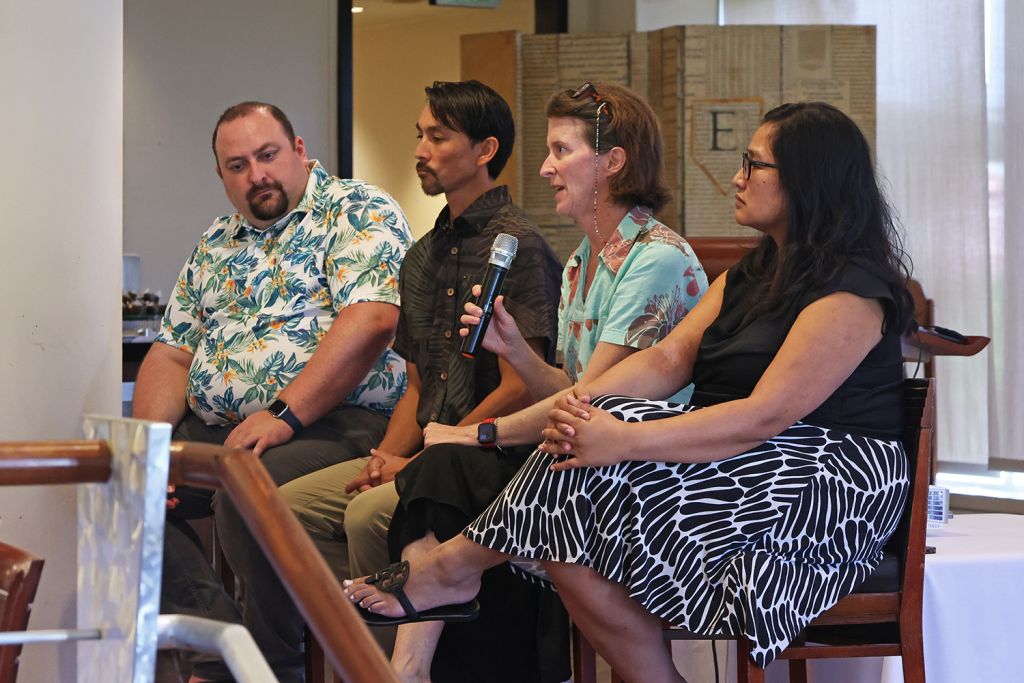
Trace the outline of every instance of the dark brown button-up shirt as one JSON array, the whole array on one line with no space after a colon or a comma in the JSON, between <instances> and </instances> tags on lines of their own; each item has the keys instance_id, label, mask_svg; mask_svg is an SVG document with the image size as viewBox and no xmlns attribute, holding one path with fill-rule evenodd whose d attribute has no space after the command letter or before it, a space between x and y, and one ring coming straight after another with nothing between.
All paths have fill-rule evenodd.
<instances>
[{"instance_id":1,"label":"dark brown button-up shirt","mask_svg":"<svg viewBox=\"0 0 1024 683\"><path fill-rule=\"evenodd\" d=\"M501 379L496 356L482 349L475 360L461 356L460 317L471 296L472 285L482 283L492 243L500 232L519 238L518 251L504 282L505 303L526 339L539 338L545 341L549 363L554 356L561 267L551 248L530 218L511 202L506 186L499 186L481 196L452 222L447 206L439 215L432 230L413 245L405 257L399 276L401 311L394 349L417 367L421 382L421 393L416 419L422 427L429 421L456 424L498 386Z\"/></svg>"}]
</instances>

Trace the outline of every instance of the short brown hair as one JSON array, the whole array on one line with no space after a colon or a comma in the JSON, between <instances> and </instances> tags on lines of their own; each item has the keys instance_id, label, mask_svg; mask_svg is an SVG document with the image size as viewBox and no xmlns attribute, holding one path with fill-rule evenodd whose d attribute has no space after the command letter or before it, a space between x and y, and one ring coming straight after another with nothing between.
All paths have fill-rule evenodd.
<instances>
[{"instance_id":1,"label":"short brown hair","mask_svg":"<svg viewBox=\"0 0 1024 683\"><path fill-rule=\"evenodd\" d=\"M626 152L626 161L621 170L609 177L609 190L614 202L630 206L641 205L658 212L673 198L665 179L663 163L663 143L659 121L648 103L628 87L595 82L590 89L574 97L579 90L566 90L555 93L549 100L546 109L547 117L567 117L579 119L584 123L584 138L592 146L596 136L596 124L600 103L606 103L601 110L599 152L605 152L617 146Z\"/></svg>"},{"instance_id":2,"label":"short brown hair","mask_svg":"<svg viewBox=\"0 0 1024 683\"><path fill-rule=\"evenodd\" d=\"M216 143L219 129L222 124L261 111L268 113L281 124L285 134L294 150L296 137L293 126L288 118L281 109L269 103L254 101L247 101L232 106L225 110L217 121L212 137L212 146L215 157L217 160Z\"/></svg>"}]
</instances>

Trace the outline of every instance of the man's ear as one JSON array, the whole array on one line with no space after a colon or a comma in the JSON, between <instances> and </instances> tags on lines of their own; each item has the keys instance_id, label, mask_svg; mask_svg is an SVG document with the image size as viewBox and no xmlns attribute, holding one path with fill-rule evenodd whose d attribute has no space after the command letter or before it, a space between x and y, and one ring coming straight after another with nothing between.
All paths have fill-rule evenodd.
<instances>
[{"instance_id":1,"label":"man's ear","mask_svg":"<svg viewBox=\"0 0 1024 683\"><path fill-rule=\"evenodd\" d=\"M495 156L499 148L499 142L494 136L490 136L476 144L477 148L477 166L483 166L488 164Z\"/></svg>"},{"instance_id":2,"label":"man's ear","mask_svg":"<svg viewBox=\"0 0 1024 683\"><path fill-rule=\"evenodd\" d=\"M619 172L624 166L627 160L626 152L622 147L616 146L610 149L606 155L606 160L608 175L613 175Z\"/></svg>"},{"instance_id":3,"label":"man's ear","mask_svg":"<svg viewBox=\"0 0 1024 683\"><path fill-rule=\"evenodd\" d=\"M296 135L294 145L294 149L299 156L304 161L308 160L306 153L305 145L303 140L300 136Z\"/></svg>"}]
</instances>

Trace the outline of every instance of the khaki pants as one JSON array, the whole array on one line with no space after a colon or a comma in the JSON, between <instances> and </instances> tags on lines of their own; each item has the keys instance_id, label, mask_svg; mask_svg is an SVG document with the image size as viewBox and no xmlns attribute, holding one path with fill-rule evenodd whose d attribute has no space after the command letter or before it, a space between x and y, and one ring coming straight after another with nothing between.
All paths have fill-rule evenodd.
<instances>
[{"instance_id":1,"label":"khaki pants","mask_svg":"<svg viewBox=\"0 0 1024 683\"><path fill-rule=\"evenodd\" d=\"M384 484L362 493L345 493L345 486L362 473L371 458L363 457L337 464L296 479L281 487L280 491L339 580L364 576L389 565L387 541L388 528L398 501L398 496L393 483ZM373 627L371 631L389 657L393 647L395 627Z\"/></svg>"}]
</instances>

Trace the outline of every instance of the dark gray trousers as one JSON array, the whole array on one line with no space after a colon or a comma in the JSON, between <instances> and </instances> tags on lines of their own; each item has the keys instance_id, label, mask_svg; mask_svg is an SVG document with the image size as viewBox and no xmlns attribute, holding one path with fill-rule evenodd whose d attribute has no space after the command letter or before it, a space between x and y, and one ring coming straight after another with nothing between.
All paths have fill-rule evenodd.
<instances>
[{"instance_id":1,"label":"dark gray trousers","mask_svg":"<svg viewBox=\"0 0 1024 683\"><path fill-rule=\"evenodd\" d=\"M167 512L164 549L161 612L193 615L246 625L281 683L301 683L304 679L303 624L292 619L280 624L274 614L294 612L290 598L263 555L231 500L225 493L191 487L179 487L174 495L182 502L174 509ZM289 442L268 450L261 456L261 461L277 485L337 463L366 455L383 437L389 418L361 407L342 405L305 429ZM214 516L218 537L229 565L246 587L243 604L238 606L226 592L219 578L206 558L199 539L186 520L210 516ZM234 427L210 427L190 412L174 432L174 439L221 444ZM215 657L192 653L187 655L196 676L213 681L232 681L225 665Z\"/></svg>"}]
</instances>

